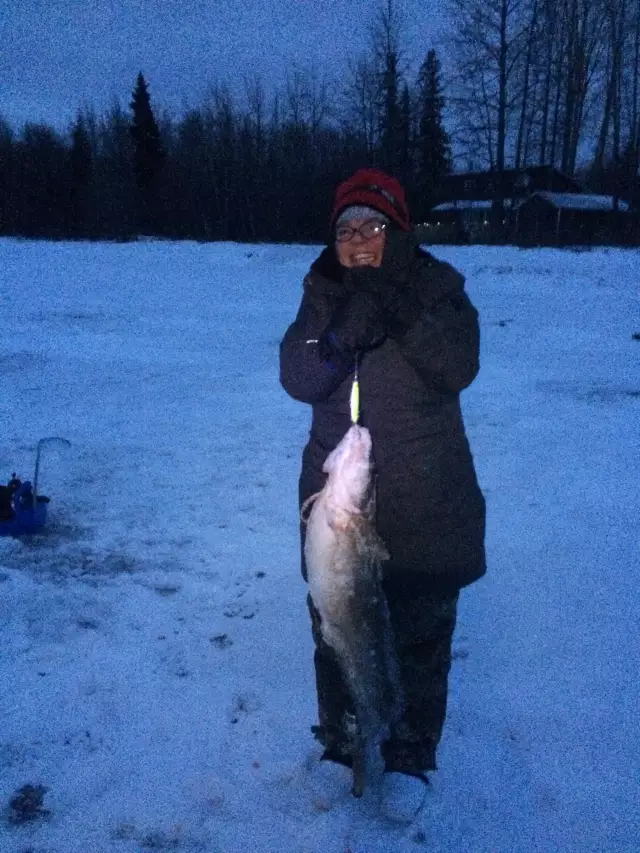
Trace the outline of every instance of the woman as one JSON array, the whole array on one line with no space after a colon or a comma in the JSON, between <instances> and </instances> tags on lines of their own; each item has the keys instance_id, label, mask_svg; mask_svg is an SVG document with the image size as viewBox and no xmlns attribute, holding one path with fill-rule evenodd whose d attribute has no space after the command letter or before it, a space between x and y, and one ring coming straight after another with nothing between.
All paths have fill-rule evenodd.
<instances>
[{"instance_id":1,"label":"woman","mask_svg":"<svg viewBox=\"0 0 640 853\"><path fill-rule=\"evenodd\" d=\"M299 490L300 504L324 486L323 462L350 427L350 395L354 366L358 357L362 425L370 429L376 473L377 528L392 558L384 566L384 582L400 664L406 710L404 717L383 748L386 770L383 785L383 807L392 817L409 818L424 801L428 771L436 769L436 751L445 719L452 642L459 590L485 573L484 536L485 505L477 480L460 410L459 393L472 382L479 368L479 329L477 312L464 291L464 279L456 270L420 249L413 234L404 190L398 181L377 169L361 169L337 188L331 216L332 240L312 265L304 282L302 303L281 344L281 383L293 398L312 405L312 426L303 456ZM310 602L320 725L313 728L324 749L323 759L334 768L349 764L348 736L350 704L333 651L322 642L318 615Z\"/></svg>"}]
</instances>

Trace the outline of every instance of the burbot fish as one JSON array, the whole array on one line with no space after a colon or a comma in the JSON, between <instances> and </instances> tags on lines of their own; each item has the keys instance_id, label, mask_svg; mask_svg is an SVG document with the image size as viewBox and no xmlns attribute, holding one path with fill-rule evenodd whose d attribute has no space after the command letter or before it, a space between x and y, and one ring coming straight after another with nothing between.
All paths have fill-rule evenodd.
<instances>
[{"instance_id":1,"label":"burbot fish","mask_svg":"<svg viewBox=\"0 0 640 853\"><path fill-rule=\"evenodd\" d=\"M305 552L309 589L314 605L320 615L323 639L335 652L353 703L356 723L352 746L354 783L353 795L361 797L365 789L381 779L384 766L381 747L402 709L399 673L386 599L382 587L382 565L389 555L375 528L375 499L372 474L371 437L368 429L354 424L325 461L323 468L328 477L322 491L308 500L303 510L311 506L307 522Z\"/></svg>"}]
</instances>

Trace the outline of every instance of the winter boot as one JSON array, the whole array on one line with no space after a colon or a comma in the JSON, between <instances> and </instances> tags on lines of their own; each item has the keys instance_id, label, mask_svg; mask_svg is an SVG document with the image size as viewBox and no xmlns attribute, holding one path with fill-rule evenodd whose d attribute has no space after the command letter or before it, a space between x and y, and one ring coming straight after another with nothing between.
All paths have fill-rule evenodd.
<instances>
[{"instance_id":1,"label":"winter boot","mask_svg":"<svg viewBox=\"0 0 640 853\"><path fill-rule=\"evenodd\" d=\"M426 798L428 786L428 778L425 774L416 772L385 772L382 783L382 789L380 811L388 820L399 823L410 823L417 815L424 804Z\"/></svg>"},{"instance_id":2,"label":"winter boot","mask_svg":"<svg viewBox=\"0 0 640 853\"><path fill-rule=\"evenodd\" d=\"M307 785L311 799L312 808L316 812L324 812L329 811L341 802L347 800L350 796L352 784L352 772L344 763L326 758L324 754L321 758L314 758L310 766L307 781Z\"/></svg>"}]
</instances>

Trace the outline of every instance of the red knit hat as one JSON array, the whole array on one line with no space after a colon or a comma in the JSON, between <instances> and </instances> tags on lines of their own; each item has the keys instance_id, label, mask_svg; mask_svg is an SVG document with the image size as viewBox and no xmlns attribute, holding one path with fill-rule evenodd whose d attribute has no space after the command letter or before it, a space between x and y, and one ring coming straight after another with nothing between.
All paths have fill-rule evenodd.
<instances>
[{"instance_id":1,"label":"red knit hat","mask_svg":"<svg viewBox=\"0 0 640 853\"><path fill-rule=\"evenodd\" d=\"M374 208L387 216L403 229L407 231L411 230L411 222L404 189L400 183L393 177L377 169L360 169L356 173L339 185L336 191L330 222L332 228L340 212L351 205L363 205Z\"/></svg>"}]
</instances>

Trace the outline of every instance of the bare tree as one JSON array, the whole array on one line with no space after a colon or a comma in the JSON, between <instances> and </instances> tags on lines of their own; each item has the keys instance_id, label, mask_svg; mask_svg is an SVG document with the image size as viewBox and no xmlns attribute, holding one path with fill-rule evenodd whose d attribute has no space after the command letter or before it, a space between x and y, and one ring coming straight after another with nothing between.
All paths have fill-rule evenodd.
<instances>
[{"instance_id":1,"label":"bare tree","mask_svg":"<svg viewBox=\"0 0 640 853\"><path fill-rule=\"evenodd\" d=\"M603 20L599 13L598 4L592 0L562 0L561 6L567 22L567 39L564 54L566 61L562 99L562 109L563 121L560 166L563 171L573 175L579 145L584 124L587 96L601 52Z\"/></svg>"},{"instance_id":2,"label":"bare tree","mask_svg":"<svg viewBox=\"0 0 640 853\"><path fill-rule=\"evenodd\" d=\"M530 15L525 40L526 45L522 73L522 81L520 99L520 114L515 149L515 160L514 165L517 170L526 162L529 148L528 143L535 110L535 76L534 61L538 38L538 21L539 5L538 0L533 0L530 10Z\"/></svg>"},{"instance_id":3,"label":"bare tree","mask_svg":"<svg viewBox=\"0 0 640 853\"><path fill-rule=\"evenodd\" d=\"M519 114L518 104L522 102L522 80L526 78L522 71L527 55L527 40L532 28L532 4L536 0L450 0L455 23L453 43L457 68L457 81L452 99L477 143L484 143L484 160L495 173L493 189L492 222L494 237L499 238L503 230L504 218L504 173L508 155L508 146Z\"/></svg>"},{"instance_id":4,"label":"bare tree","mask_svg":"<svg viewBox=\"0 0 640 853\"><path fill-rule=\"evenodd\" d=\"M401 158L403 123L400 96L404 82L401 67L401 41L403 22L397 3L392 0L384 0L371 32L375 67L377 71L381 155L382 165L391 172L398 173L403 165Z\"/></svg>"},{"instance_id":5,"label":"bare tree","mask_svg":"<svg viewBox=\"0 0 640 853\"><path fill-rule=\"evenodd\" d=\"M622 160L624 147L626 160L636 144L638 121L638 77L640 54L640 25L639 4L636 3L635 15L630 7L630 0L605 0L606 22L606 71L603 82L605 94L597 145L594 156L594 170L601 173L608 159L615 166Z\"/></svg>"},{"instance_id":6,"label":"bare tree","mask_svg":"<svg viewBox=\"0 0 640 853\"><path fill-rule=\"evenodd\" d=\"M357 138L359 138L364 157L373 162L378 147L380 135L379 116L379 94L378 75L373 60L368 56L361 56L358 60L348 62L348 82L344 92L345 114L345 122L353 127Z\"/></svg>"},{"instance_id":7,"label":"bare tree","mask_svg":"<svg viewBox=\"0 0 640 853\"><path fill-rule=\"evenodd\" d=\"M260 159L263 151L264 143L266 117L266 94L263 82L259 75L255 74L246 78L244 82L245 87L246 99L248 107L248 117L253 131L255 142L257 159Z\"/></svg>"},{"instance_id":8,"label":"bare tree","mask_svg":"<svg viewBox=\"0 0 640 853\"><path fill-rule=\"evenodd\" d=\"M640 1L634 4L633 16L630 26L631 38L629 68L628 78L632 81L629 87L629 130L627 146L627 155L629 176L635 183L638 179L638 171L640 163L640 124L639 120L640 102Z\"/></svg>"},{"instance_id":9,"label":"bare tree","mask_svg":"<svg viewBox=\"0 0 640 853\"><path fill-rule=\"evenodd\" d=\"M527 46L534 18L532 7L536 0L449 0L456 26L452 41L455 52L457 80L450 100L463 112L471 130L484 144L484 156L489 167L499 172L504 169L507 157L507 140L519 112L516 108L521 99L522 71L527 55Z\"/></svg>"},{"instance_id":10,"label":"bare tree","mask_svg":"<svg viewBox=\"0 0 640 853\"><path fill-rule=\"evenodd\" d=\"M470 153L482 153L484 161L500 176L509 160L517 169L535 157L540 164L553 163L572 175L585 139L585 131L596 115L600 114L599 155L602 160L607 143L619 152L624 135L622 105L625 62L623 46L629 42L628 9L631 0L450 0L455 26L453 42L457 64L457 78L450 100L464 117L466 127L463 138ZM604 112L598 87L605 51L608 58L606 81L602 88L605 95ZM501 191L498 178L496 196Z\"/></svg>"},{"instance_id":11,"label":"bare tree","mask_svg":"<svg viewBox=\"0 0 640 853\"><path fill-rule=\"evenodd\" d=\"M308 70L295 67L287 72L285 87L285 101L287 108L286 118L296 125L305 127L312 138L316 136L320 128L330 117L332 113L331 102L331 85L326 75L321 76L314 70Z\"/></svg>"}]
</instances>

